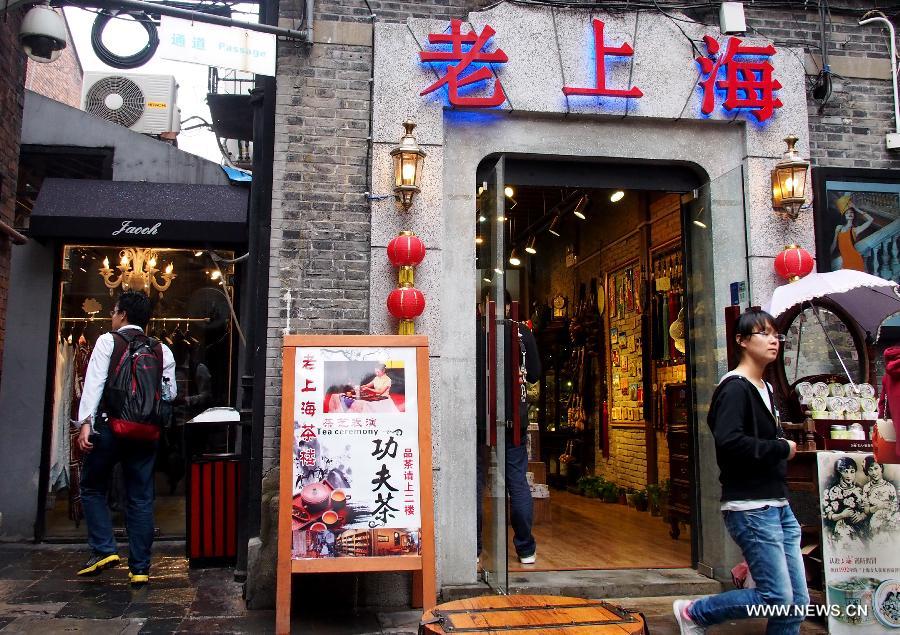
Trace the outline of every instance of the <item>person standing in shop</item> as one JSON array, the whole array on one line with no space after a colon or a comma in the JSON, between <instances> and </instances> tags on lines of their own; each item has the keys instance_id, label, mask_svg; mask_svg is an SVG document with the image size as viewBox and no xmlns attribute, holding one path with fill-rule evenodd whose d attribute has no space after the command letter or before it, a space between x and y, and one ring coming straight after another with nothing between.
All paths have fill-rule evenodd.
<instances>
[{"instance_id":1,"label":"person standing in shop","mask_svg":"<svg viewBox=\"0 0 900 635\"><path fill-rule=\"evenodd\" d=\"M706 627L726 621L750 617L750 607L764 606L775 607L783 614L769 618L766 633L771 634L798 634L809 599L800 547L800 527L788 503L786 481L787 462L796 455L796 443L783 438L771 387L763 378L764 369L777 358L783 337L776 329L774 319L766 312L751 309L740 315L735 324L736 341L741 351L740 362L734 370L726 374L714 392L707 421L713 433L722 487L721 508L727 530L742 552L757 588L733 590L693 601L677 599L672 606L682 634L704 633Z\"/></svg>"},{"instance_id":2,"label":"person standing in shop","mask_svg":"<svg viewBox=\"0 0 900 635\"><path fill-rule=\"evenodd\" d=\"M512 367L519 373L519 394L513 394L514 383L508 373L505 387L507 416L511 418L513 399L519 399L521 440L517 446L513 440L512 420L507 423L505 438L505 482L509 501L510 523L514 531L513 542L519 561L523 564L534 564L536 560L536 542L532 533L533 517L533 503L530 487L527 481L528 455L525 441L528 422L525 389L525 382L534 383L540 379L541 367L534 335L524 323L518 322L519 349L520 353L519 359L513 361ZM483 444L486 427L485 412L482 388L485 377L482 369L478 370L479 391L477 422L478 433L476 461L477 497L476 505L477 521L477 555L479 558L482 550L482 507L489 448ZM510 319L511 297L506 291L505 298L506 333L505 344L506 359L510 359L511 351L512 323ZM479 335L478 348L483 349L484 331L479 318ZM481 364L486 362L485 350L480 350L481 354L477 356Z\"/></svg>"},{"instance_id":3,"label":"person standing in shop","mask_svg":"<svg viewBox=\"0 0 900 635\"><path fill-rule=\"evenodd\" d=\"M84 455L81 479L81 493L91 555L76 575L92 576L118 564L119 560L107 499L112 470L117 463L121 463L125 484L127 505L125 510L129 545L129 576L132 586L142 586L148 582L153 538L154 470L158 442L127 440L114 436L102 407L102 400L117 334L136 330L143 334L151 317L152 305L149 297L141 292L126 291L119 296L111 314L111 331L98 338L89 362L78 413L80 428L77 444ZM161 383L161 397L169 402L176 397L175 362L171 349L161 343L163 368Z\"/></svg>"}]
</instances>

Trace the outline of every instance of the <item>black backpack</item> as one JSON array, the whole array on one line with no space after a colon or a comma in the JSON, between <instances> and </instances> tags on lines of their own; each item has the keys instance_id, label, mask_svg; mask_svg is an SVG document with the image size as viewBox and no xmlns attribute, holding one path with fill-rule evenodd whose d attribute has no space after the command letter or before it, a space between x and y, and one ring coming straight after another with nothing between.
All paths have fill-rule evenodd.
<instances>
[{"instance_id":1,"label":"black backpack","mask_svg":"<svg viewBox=\"0 0 900 635\"><path fill-rule=\"evenodd\" d=\"M139 441L155 441L159 439L162 421L161 412L161 387L163 368L162 346L159 341L135 329L128 329L124 332L112 332L115 342L103 395L103 409L107 416L110 428L116 437Z\"/></svg>"}]
</instances>

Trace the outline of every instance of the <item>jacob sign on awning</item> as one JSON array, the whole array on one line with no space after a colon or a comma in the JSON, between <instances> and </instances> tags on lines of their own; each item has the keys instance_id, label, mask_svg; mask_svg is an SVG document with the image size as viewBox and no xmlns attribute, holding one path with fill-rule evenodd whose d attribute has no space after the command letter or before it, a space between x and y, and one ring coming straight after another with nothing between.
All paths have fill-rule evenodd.
<instances>
[{"instance_id":1,"label":"jacob sign on awning","mask_svg":"<svg viewBox=\"0 0 900 635\"><path fill-rule=\"evenodd\" d=\"M228 68L263 75L275 76L276 46L276 35L261 33L245 29L207 24L163 16L161 20L159 53L162 58L193 63L222 68Z\"/></svg>"}]
</instances>

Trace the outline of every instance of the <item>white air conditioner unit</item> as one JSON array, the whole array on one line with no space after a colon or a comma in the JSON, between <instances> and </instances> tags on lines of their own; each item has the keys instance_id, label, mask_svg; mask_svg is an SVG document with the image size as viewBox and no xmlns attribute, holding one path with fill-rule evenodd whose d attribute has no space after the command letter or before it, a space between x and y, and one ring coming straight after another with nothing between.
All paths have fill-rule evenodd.
<instances>
[{"instance_id":1,"label":"white air conditioner unit","mask_svg":"<svg viewBox=\"0 0 900 635\"><path fill-rule=\"evenodd\" d=\"M136 132L153 135L180 131L180 110L176 105L177 85L172 75L149 75L103 72L84 72L82 92L82 106L85 111L106 120L126 127Z\"/></svg>"}]
</instances>

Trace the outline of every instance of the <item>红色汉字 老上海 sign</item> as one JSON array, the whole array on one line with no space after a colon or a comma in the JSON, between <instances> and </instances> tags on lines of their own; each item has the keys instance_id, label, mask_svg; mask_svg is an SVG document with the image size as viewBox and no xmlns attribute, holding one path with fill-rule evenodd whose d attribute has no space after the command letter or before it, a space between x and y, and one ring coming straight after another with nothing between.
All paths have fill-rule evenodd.
<instances>
[{"instance_id":1,"label":"\u7ea2\u8272\u6c49\u5b57 \u8001\u4e0a\u6d77 sign","mask_svg":"<svg viewBox=\"0 0 900 635\"><path fill-rule=\"evenodd\" d=\"M780 82L773 76L774 68L769 59L777 53L774 45L758 46L745 45L738 37L728 37L723 43L706 34L702 39L707 52L694 58L701 75L698 85L702 93L700 111L705 116L712 115L718 97L726 112L745 112L761 123L767 120L783 105L775 92L781 88ZM465 108L497 108L507 100L500 76L502 65L511 61L500 46L488 51L489 41L498 33L488 24L478 33L474 30L463 33L461 20L451 20L449 33L429 33L428 42L438 50L423 50L419 52L420 61L434 66L438 79L419 93L424 96L446 86L450 106ZM565 97L577 97L640 99L645 95L639 86L609 86L607 76L607 63L617 59L633 57L634 49L627 41L615 46L607 42L604 21L592 19L593 34L594 86L559 86ZM480 86L485 88L493 77L493 84L490 94L472 95L466 93ZM696 72L696 68L685 68L684 72Z\"/></svg>"}]
</instances>

